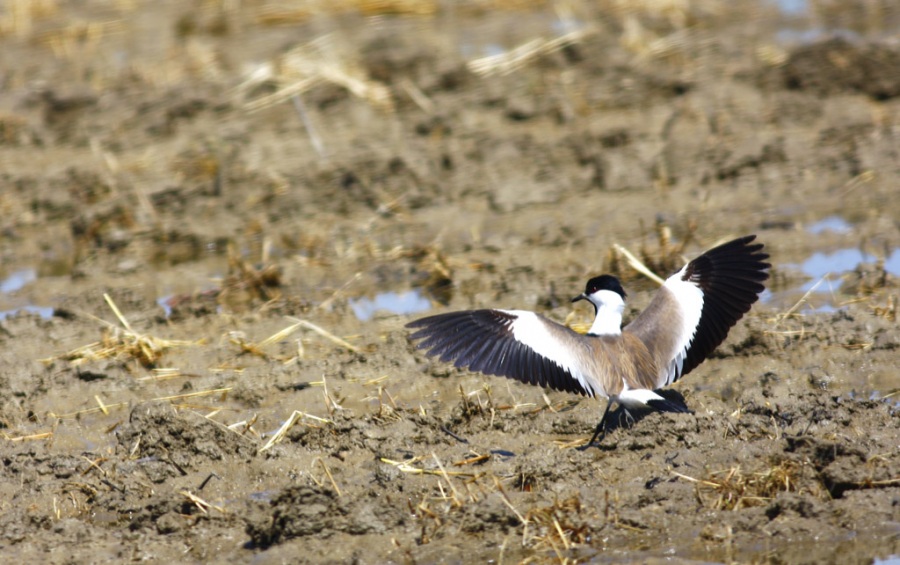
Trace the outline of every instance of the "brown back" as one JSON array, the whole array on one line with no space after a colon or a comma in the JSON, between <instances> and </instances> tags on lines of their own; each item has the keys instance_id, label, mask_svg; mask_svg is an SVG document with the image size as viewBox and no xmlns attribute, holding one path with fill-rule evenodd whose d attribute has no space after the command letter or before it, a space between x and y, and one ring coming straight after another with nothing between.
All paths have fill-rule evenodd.
<instances>
[{"instance_id":1,"label":"brown back","mask_svg":"<svg viewBox=\"0 0 900 565\"><path fill-rule=\"evenodd\" d=\"M588 374L599 380L599 387L609 395L618 395L623 389L626 382L631 389L654 389L659 371L656 363L644 343L636 335L625 332L619 336L588 336L584 338L591 341L591 351L590 362L592 369Z\"/></svg>"}]
</instances>

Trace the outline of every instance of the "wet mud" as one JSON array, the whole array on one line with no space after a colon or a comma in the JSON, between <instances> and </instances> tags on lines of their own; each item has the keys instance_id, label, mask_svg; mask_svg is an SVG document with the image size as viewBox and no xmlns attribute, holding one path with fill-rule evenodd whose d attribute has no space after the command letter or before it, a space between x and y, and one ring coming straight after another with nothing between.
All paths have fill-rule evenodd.
<instances>
[{"instance_id":1,"label":"wet mud","mask_svg":"<svg viewBox=\"0 0 900 565\"><path fill-rule=\"evenodd\" d=\"M0 456L0 551L7 560L73 563L134 561L296 563L663 562L868 563L900 556L900 418L896 308L900 270L900 51L893 36L900 14L890 3L819 3L800 14L753 2L624 7L612 2L525 6L502 3L348 3L325 13L301 3L210 2L191 10L177 5L43 2L0 14ZM569 303L590 276L611 271L624 281L629 319L648 303L656 285L630 267L622 247L663 276L719 241L753 232L766 244L773 266L768 291L710 358L672 388L693 413L616 414L602 446L579 452L600 418L603 402L461 371L426 357L409 342L405 323L427 312L494 306L534 310L577 329L590 321L588 307Z\"/></svg>"}]
</instances>

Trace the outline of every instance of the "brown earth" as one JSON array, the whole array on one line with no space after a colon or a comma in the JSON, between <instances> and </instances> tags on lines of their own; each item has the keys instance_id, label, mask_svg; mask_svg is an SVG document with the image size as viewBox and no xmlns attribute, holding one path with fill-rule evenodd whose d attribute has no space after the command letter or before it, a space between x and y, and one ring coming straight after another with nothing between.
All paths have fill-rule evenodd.
<instances>
[{"instance_id":1,"label":"brown earth","mask_svg":"<svg viewBox=\"0 0 900 565\"><path fill-rule=\"evenodd\" d=\"M779 14L773 2L565 2L528 9L515 2L348 2L326 6L297 2L41 2L8 2L0 11L0 311L0 548L4 561L62 563L144 560L154 562L685 562L868 563L900 554L900 420L896 314L900 161L900 12L892 2L811 2L810 13ZM612 430L601 448L577 451L597 422L603 403L455 370L414 350L402 325L420 313L357 315L369 299L430 301L431 311L496 306L532 309L577 326L591 313L568 302L595 273L614 272L624 279L633 315L648 302L654 286L630 268L612 244L631 249L662 275L719 240L758 233L774 262L769 292L710 359L675 386L694 414L651 413ZM486 67L486 57L532 42L533 52L514 65ZM804 297L817 278L804 263L819 253L832 274Z\"/></svg>"}]
</instances>

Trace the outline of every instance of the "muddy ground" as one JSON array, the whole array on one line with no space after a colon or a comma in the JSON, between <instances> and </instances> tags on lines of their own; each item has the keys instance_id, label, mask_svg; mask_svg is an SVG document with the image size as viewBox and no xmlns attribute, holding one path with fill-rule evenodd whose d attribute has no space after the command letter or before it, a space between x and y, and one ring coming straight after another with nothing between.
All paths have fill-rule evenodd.
<instances>
[{"instance_id":1,"label":"muddy ground","mask_svg":"<svg viewBox=\"0 0 900 565\"><path fill-rule=\"evenodd\" d=\"M900 10L891 2L771 3L562 2L529 8L513 2L201 2L44 2L9 2L0 9L0 347L0 549L4 561L70 563L115 561L405 563L520 562L688 562L865 563L900 555L900 421L896 310L900 235ZM591 275L613 271L626 281L630 317L647 303L655 285L632 270L612 245L627 247L662 275L719 240L756 232L774 262L768 292L711 358L674 387L695 413L646 415L612 430L601 448L577 452L596 424L604 403L455 370L414 350L402 325L422 313L490 306L532 309L578 328L592 312L569 302Z\"/></svg>"}]
</instances>

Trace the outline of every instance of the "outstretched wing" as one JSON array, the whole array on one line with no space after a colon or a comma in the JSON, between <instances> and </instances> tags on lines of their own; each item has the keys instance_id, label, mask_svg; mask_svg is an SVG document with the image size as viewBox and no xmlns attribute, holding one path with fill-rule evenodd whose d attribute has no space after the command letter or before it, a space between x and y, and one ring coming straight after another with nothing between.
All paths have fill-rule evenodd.
<instances>
[{"instance_id":1,"label":"outstretched wing","mask_svg":"<svg viewBox=\"0 0 900 565\"><path fill-rule=\"evenodd\" d=\"M415 340L422 339L417 348L428 350L427 354L473 371L515 379L526 383L579 394L594 396L583 368L584 363L577 358L581 350L587 351L582 342L584 337L534 312L515 310L482 309L441 314L420 319L409 323L406 327L418 329L409 338Z\"/></svg>"},{"instance_id":2,"label":"outstretched wing","mask_svg":"<svg viewBox=\"0 0 900 565\"><path fill-rule=\"evenodd\" d=\"M711 249L688 263L679 271L667 279L650 304L625 330L634 333L647 345L661 370L657 384L658 388L670 384L696 367L725 339L730 329L750 308L764 289L763 283L769 276L767 272L771 265L764 261L770 256L763 252L763 244L754 242L756 235L749 235Z\"/></svg>"}]
</instances>

